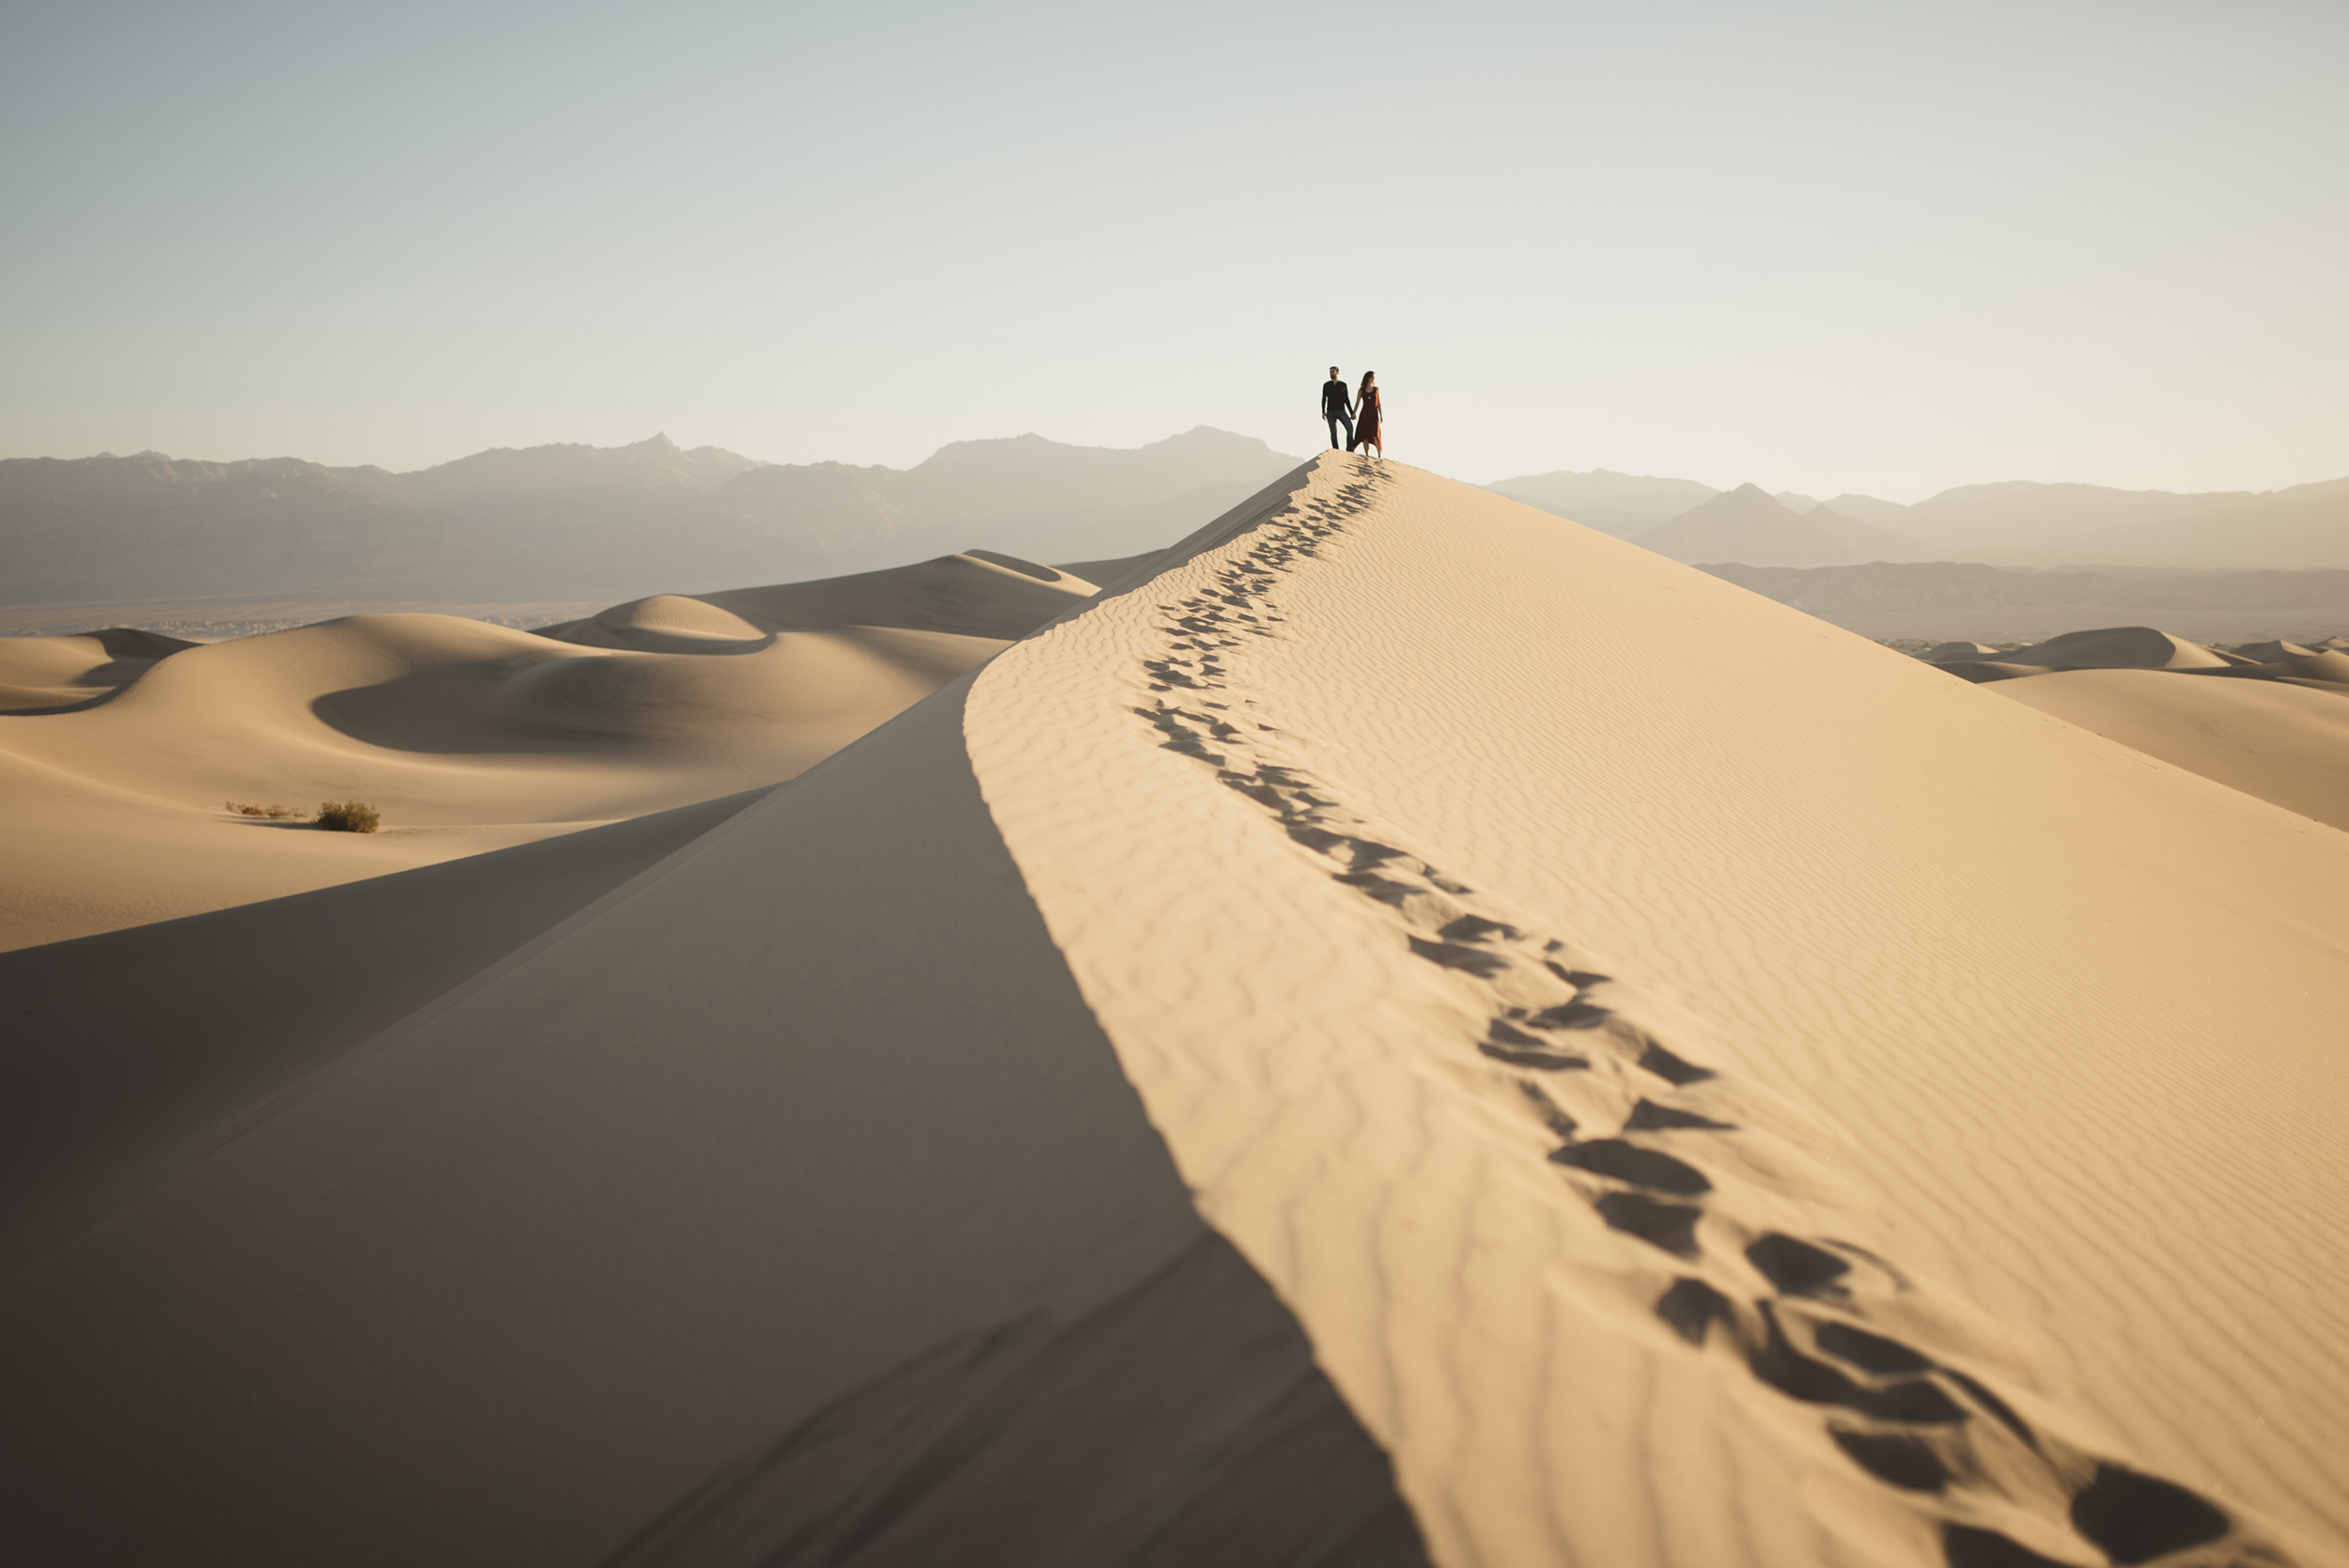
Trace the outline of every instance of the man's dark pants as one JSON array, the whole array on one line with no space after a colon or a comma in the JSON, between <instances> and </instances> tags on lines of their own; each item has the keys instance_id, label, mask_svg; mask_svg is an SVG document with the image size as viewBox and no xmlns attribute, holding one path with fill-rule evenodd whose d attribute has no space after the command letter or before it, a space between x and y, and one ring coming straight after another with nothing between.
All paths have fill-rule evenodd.
<instances>
[{"instance_id":1,"label":"man's dark pants","mask_svg":"<svg viewBox=\"0 0 2349 1568\"><path fill-rule=\"evenodd\" d=\"M1331 448L1351 450L1354 442L1352 419L1345 414L1332 411L1327 413ZM1341 442L1341 431L1345 437Z\"/></svg>"}]
</instances>

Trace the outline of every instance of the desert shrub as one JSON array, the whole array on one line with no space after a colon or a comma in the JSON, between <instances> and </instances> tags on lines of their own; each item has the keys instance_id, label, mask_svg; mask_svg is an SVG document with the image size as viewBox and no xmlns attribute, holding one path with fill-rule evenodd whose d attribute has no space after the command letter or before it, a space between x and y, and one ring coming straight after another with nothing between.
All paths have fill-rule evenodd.
<instances>
[{"instance_id":1,"label":"desert shrub","mask_svg":"<svg viewBox=\"0 0 2349 1568\"><path fill-rule=\"evenodd\" d=\"M231 813L250 817L263 817L272 820L303 820L309 814L298 808L273 803L265 806L257 804L226 801L224 808Z\"/></svg>"},{"instance_id":2,"label":"desert shrub","mask_svg":"<svg viewBox=\"0 0 2349 1568\"><path fill-rule=\"evenodd\" d=\"M376 832L380 826L380 813L372 805L354 800L342 802L321 801L317 815L318 825L331 831L368 833Z\"/></svg>"}]
</instances>

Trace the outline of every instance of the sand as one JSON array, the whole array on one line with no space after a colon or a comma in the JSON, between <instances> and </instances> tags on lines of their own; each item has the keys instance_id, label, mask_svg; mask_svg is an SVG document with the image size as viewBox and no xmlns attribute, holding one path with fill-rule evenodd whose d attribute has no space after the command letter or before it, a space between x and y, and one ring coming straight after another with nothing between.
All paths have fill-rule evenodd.
<instances>
[{"instance_id":1,"label":"sand","mask_svg":"<svg viewBox=\"0 0 2349 1568\"><path fill-rule=\"evenodd\" d=\"M2349 1390L2339 1022L2349 1003L2349 835L1610 538L1399 464L1330 454L537 933L364 1040L319 991L249 1003L302 1016L258 1061L190 1062L168 1094L75 1078L79 1139L0 1297L1 1435L26 1551L53 1562L1175 1564L2195 1564L2349 1561ZM604 624L613 636L744 638L704 611L654 606ZM26 1126L66 1094L17 1071ZM285 1043L344 1027L321 1055Z\"/></svg>"},{"instance_id":2,"label":"sand","mask_svg":"<svg viewBox=\"0 0 2349 1568\"><path fill-rule=\"evenodd\" d=\"M2175 679L2152 671L2087 669L2000 682L1988 690L2155 757L2337 829L2349 831L2349 688L2238 679Z\"/></svg>"},{"instance_id":3,"label":"sand","mask_svg":"<svg viewBox=\"0 0 2349 1568\"><path fill-rule=\"evenodd\" d=\"M153 1182L163 1166L201 1157L206 1133L272 1097L627 882L769 791L755 790L539 841L319 890L0 955L0 993L18 998L15 1048L3 1059L11 1093L0 1095L0 1272L12 1272L108 1209L114 1195Z\"/></svg>"},{"instance_id":4,"label":"sand","mask_svg":"<svg viewBox=\"0 0 2349 1568\"><path fill-rule=\"evenodd\" d=\"M0 690L15 709L0 721L0 770L12 808L0 821L0 855L11 871L0 898L0 950L75 938L403 870L791 779L1094 590L1090 582L1000 557L957 555L892 571L694 598L661 595L537 634L443 614L367 614L200 646L132 632L0 641ZM300 807L360 798L381 809L384 831L365 837L239 816L228 803Z\"/></svg>"},{"instance_id":5,"label":"sand","mask_svg":"<svg viewBox=\"0 0 2349 1568\"><path fill-rule=\"evenodd\" d=\"M2135 1483L2085 1494L2100 1464L2192 1487L2315 1561L2349 1539L2336 1294L2342 1280L2339 1020L2349 999L2349 838L1633 551L1399 468L1325 461L1293 512L1013 648L978 677L969 729L980 781L1033 894L1206 1213L1297 1309L1332 1378L1389 1452L1442 1561L1931 1562L1948 1528L1996 1531L2060 1561L2096 1561L2075 1524ZM1903 1397L1966 1415L1954 1425L1886 1420L1892 1398L1847 1392L1873 1358L1922 1374ZM1735 647L1702 663L1658 650Z\"/></svg>"}]
</instances>

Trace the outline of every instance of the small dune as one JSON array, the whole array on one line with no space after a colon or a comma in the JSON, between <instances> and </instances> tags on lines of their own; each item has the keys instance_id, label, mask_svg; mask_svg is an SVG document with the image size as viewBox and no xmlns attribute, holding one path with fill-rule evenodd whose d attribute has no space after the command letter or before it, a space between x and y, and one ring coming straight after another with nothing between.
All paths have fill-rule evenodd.
<instances>
[{"instance_id":1,"label":"small dune","mask_svg":"<svg viewBox=\"0 0 2349 1568\"><path fill-rule=\"evenodd\" d=\"M1081 578L981 551L846 578L693 596L658 595L536 634L443 614L366 614L205 645L134 631L0 641L0 694L16 705L0 722L0 768L13 808L0 819L0 847L13 873L0 895L0 950L70 938L378 875L771 784L796 776L1096 591ZM379 807L386 829L365 836L302 831L218 811L217 801L355 800Z\"/></svg>"}]
</instances>

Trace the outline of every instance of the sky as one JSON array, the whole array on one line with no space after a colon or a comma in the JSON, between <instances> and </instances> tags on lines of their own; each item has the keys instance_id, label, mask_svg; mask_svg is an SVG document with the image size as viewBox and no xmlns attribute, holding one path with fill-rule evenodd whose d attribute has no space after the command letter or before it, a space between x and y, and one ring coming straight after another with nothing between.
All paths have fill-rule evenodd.
<instances>
[{"instance_id":1,"label":"sky","mask_svg":"<svg viewBox=\"0 0 2349 1568\"><path fill-rule=\"evenodd\" d=\"M946 442L1033 432L1084 445L1133 446L1206 424L1309 454L1327 365L1380 373L1393 458L1470 481L1591 467L1913 502L1949 486L2016 478L2173 489L2265 489L2349 474L2348 5L2322 0L1425 4L129 4L8 7L0 32L0 456L282 457L412 470L489 447L670 437L771 460L913 464Z\"/></svg>"}]
</instances>

